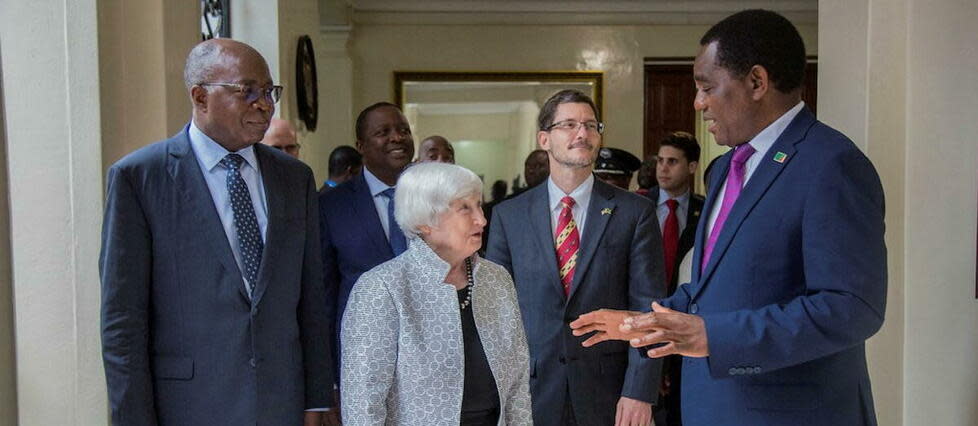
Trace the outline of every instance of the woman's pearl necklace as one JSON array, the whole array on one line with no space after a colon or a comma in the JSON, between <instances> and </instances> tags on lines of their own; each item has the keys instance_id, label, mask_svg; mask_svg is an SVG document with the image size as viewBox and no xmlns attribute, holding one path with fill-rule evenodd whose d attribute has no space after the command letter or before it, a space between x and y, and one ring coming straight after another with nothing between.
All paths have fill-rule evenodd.
<instances>
[{"instance_id":1,"label":"woman's pearl necklace","mask_svg":"<svg viewBox=\"0 0 978 426\"><path fill-rule=\"evenodd\" d=\"M466 274L467 278L466 294L465 299L460 302L460 310L464 310L471 305L473 290L472 290L474 283L471 257L465 259Z\"/></svg>"}]
</instances>

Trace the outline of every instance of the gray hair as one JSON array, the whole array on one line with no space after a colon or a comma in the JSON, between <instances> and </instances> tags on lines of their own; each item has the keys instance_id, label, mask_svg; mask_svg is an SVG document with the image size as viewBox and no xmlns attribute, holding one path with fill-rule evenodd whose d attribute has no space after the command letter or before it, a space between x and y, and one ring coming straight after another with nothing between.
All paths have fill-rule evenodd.
<instances>
[{"instance_id":1,"label":"gray hair","mask_svg":"<svg viewBox=\"0 0 978 426\"><path fill-rule=\"evenodd\" d=\"M215 43L200 43L193 48L189 54L186 63L183 76L186 89L190 90L193 86L207 81L215 70L216 66L219 62L220 56L223 50L219 44Z\"/></svg>"},{"instance_id":2,"label":"gray hair","mask_svg":"<svg viewBox=\"0 0 978 426\"><path fill-rule=\"evenodd\" d=\"M437 226L440 215L445 212L453 201L474 195L482 195L482 183L479 177L470 170L458 165L431 162L412 165L401 174L397 182L395 194L395 219L407 238L418 238L420 226Z\"/></svg>"}]
</instances>

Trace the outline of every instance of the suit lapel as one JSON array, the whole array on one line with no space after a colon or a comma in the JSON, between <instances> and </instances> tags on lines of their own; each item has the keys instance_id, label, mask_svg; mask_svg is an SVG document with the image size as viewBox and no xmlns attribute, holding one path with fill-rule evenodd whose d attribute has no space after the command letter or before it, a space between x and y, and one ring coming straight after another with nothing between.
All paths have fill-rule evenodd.
<instances>
[{"instance_id":1,"label":"suit lapel","mask_svg":"<svg viewBox=\"0 0 978 426\"><path fill-rule=\"evenodd\" d=\"M192 151L186 127L182 132L168 142L167 169L174 184L178 189L183 200L180 207L181 223L189 229L188 235L194 235L207 244L225 270L231 275L232 282L236 283L245 301L248 301L241 273L234 258L228 239L208 187L196 158Z\"/></svg>"},{"instance_id":2,"label":"suit lapel","mask_svg":"<svg viewBox=\"0 0 978 426\"><path fill-rule=\"evenodd\" d=\"M285 178L279 164L273 161L270 153L265 151L266 147L259 144L255 144L255 153L259 164L261 179L264 188L267 211L267 225L264 248L259 269L257 281L252 299L255 306L259 303L269 284L271 271L278 269L273 265L279 258L269 255L273 253L281 253L284 239L290 237L284 234L285 217L284 213L285 207L285 195L289 189L285 187Z\"/></svg>"},{"instance_id":3,"label":"suit lapel","mask_svg":"<svg viewBox=\"0 0 978 426\"><path fill-rule=\"evenodd\" d=\"M793 157L796 151L794 145L803 139L809 128L814 122L814 118L807 109L803 109L795 118L764 155L754 172L747 182L725 221L718 237L709 261L704 270L701 281L704 285L699 285L694 289L693 298L701 291L717 266L743 222L757 203ZM773 158L778 152L786 155L782 162L774 161Z\"/></svg>"},{"instance_id":4,"label":"suit lapel","mask_svg":"<svg viewBox=\"0 0 978 426\"><path fill-rule=\"evenodd\" d=\"M560 282L555 247L554 237L552 231L548 185L544 183L537 186L531 190L527 214L532 228L531 234L536 238L542 258L541 262L547 270L545 276L554 278L549 279L551 286L560 297L564 297L563 288Z\"/></svg>"},{"instance_id":5,"label":"suit lapel","mask_svg":"<svg viewBox=\"0 0 978 426\"><path fill-rule=\"evenodd\" d=\"M354 210L352 218L354 219L353 223L359 223L363 228L363 232L374 247L375 252L385 254L385 259L390 259L394 257L392 249L383 229L370 189L362 172L352 180L352 188L354 200L352 204Z\"/></svg>"},{"instance_id":6,"label":"suit lapel","mask_svg":"<svg viewBox=\"0 0 978 426\"><path fill-rule=\"evenodd\" d=\"M610 186L595 178L590 201L587 212L586 231L586 238L582 238L571 289L568 300L574 296L584 281L583 280L598 248L599 243L609 221L614 214L615 204L613 200L614 192Z\"/></svg>"}]
</instances>

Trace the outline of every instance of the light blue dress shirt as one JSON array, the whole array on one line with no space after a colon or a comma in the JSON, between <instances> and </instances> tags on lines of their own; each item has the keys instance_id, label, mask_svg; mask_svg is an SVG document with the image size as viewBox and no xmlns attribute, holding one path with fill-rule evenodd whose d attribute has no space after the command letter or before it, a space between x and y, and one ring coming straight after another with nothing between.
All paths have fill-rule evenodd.
<instances>
[{"instance_id":1,"label":"light blue dress shirt","mask_svg":"<svg viewBox=\"0 0 978 426\"><path fill-rule=\"evenodd\" d=\"M658 203L656 207L657 216L659 221L660 232L664 231L664 226L669 213L669 208L666 202L671 198L676 200L678 204L676 210L678 225L678 233L681 237L686 225L690 194L688 190L682 195L678 197L671 197L667 191L659 188Z\"/></svg>"},{"instance_id":2,"label":"light blue dress shirt","mask_svg":"<svg viewBox=\"0 0 978 426\"><path fill-rule=\"evenodd\" d=\"M226 156L231 153L200 130L191 122L188 133L192 149L195 155L219 216L232 251L240 271L244 271L242 258L238 244L237 232L234 225L233 211L227 186L227 169L219 162ZM255 212L263 242L266 241L268 220L265 194L260 170L253 145L235 152L245 160L240 169L240 175L247 185ZM246 291L250 287L245 283Z\"/></svg>"},{"instance_id":3,"label":"light blue dress shirt","mask_svg":"<svg viewBox=\"0 0 978 426\"><path fill-rule=\"evenodd\" d=\"M381 224L386 237L390 240L390 225L388 222L388 206L389 200L386 196L382 195L383 191L395 187L389 186L383 182L373 174L369 170L365 165L363 171L364 177L371 194Z\"/></svg>"},{"instance_id":4,"label":"light blue dress shirt","mask_svg":"<svg viewBox=\"0 0 978 426\"><path fill-rule=\"evenodd\" d=\"M549 204L551 216L551 236L556 238L558 220L563 207L561 201L564 196L569 196L574 199L575 203L571 210L572 216L578 230L578 237L582 242L585 222L587 218L587 213L594 184L594 175L590 174L582 183L569 194L564 193L553 181L551 177L547 179Z\"/></svg>"}]
</instances>

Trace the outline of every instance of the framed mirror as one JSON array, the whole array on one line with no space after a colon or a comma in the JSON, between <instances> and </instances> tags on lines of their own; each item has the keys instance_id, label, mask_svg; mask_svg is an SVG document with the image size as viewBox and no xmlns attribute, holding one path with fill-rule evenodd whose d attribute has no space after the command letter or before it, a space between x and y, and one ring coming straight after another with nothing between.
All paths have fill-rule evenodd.
<instances>
[{"instance_id":1,"label":"framed mirror","mask_svg":"<svg viewBox=\"0 0 978 426\"><path fill-rule=\"evenodd\" d=\"M394 100L401 108L411 125L418 155L418 147L425 138L434 135L444 136L454 146L456 163L472 170L483 179L485 200L491 202L490 189L495 181L505 181L508 195L524 187L523 166L528 153L536 149L537 116L545 101L556 92L565 89L576 89L590 95L595 102L602 118L603 73L598 72L432 72L394 71Z\"/></svg>"}]
</instances>

